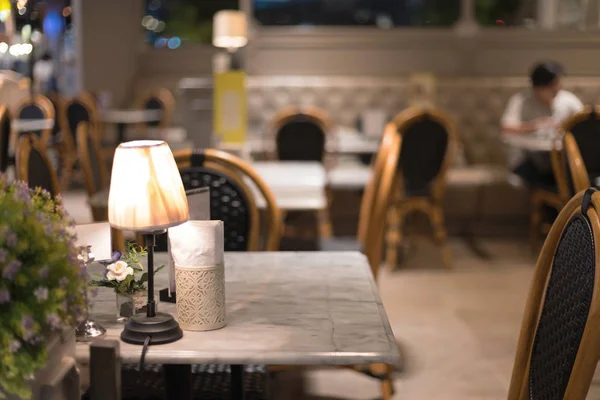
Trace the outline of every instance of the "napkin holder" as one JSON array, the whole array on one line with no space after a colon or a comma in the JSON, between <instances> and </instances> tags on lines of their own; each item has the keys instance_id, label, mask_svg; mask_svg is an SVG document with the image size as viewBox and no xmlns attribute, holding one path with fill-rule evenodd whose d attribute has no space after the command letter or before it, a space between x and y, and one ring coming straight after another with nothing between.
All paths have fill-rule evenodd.
<instances>
[{"instance_id":1,"label":"napkin holder","mask_svg":"<svg viewBox=\"0 0 600 400\"><path fill-rule=\"evenodd\" d=\"M208 187L203 187L201 188L187 190L186 193L191 221L210 220L210 192ZM176 303L175 267L172 259L170 245L167 237L167 243L168 261L169 287L159 291L159 298L161 302Z\"/></svg>"},{"instance_id":2,"label":"napkin holder","mask_svg":"<svg viewBox=\"0 0 600 400\"><path fill-rule=\"evenodd\" d=\"M201 331L220 329L226 325L224 261L224 230L222 221L190 221L171 230L169 237L175 268L176 287L177 291L177 309L179 326L184 330Z\"/></svg>"}]
</instances>

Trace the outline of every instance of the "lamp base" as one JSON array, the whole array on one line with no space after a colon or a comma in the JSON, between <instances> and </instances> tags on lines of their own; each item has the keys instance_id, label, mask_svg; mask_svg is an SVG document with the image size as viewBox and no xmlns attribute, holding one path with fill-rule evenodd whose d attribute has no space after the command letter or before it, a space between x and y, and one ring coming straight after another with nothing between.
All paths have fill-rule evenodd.
<instances>
[{"instance_id":1,"label":"lamp base","mask_svg":"<svg viewBox=\"0 0 600 400\"><path fill-rule=\"evenodd\" d=\"M149 335L151 337L150 345L165 344L177 341L183 337L183 332L175 320L171 315L163 313L156 313L155 317L149 317L144 314L139 314L132 316L126 324L121 335L121 340L130 344L143 345Z\"/></svg>"}]
</instances>

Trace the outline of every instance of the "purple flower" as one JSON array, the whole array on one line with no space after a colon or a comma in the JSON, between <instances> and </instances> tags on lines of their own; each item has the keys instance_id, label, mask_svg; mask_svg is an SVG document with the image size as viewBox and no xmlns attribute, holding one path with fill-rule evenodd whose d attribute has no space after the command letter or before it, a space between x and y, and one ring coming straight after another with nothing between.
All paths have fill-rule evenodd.
<instances>
[{"instance_id":1,"label":"purple flower","mask_svg":"<svg viewBox=\"0 0 600 400\"><path fill-rule=\"evenodd\" d=\"M48 235L52 235L54 232L53 225L50 223L46 223L44 227L45 233Z\"/></svg>"},{"instance_id":2,"label":"purple flower","mask_svg":"<svg viewBox=\"0 0 600 400\"><path fill-rule=\"evenodd\" d=\"M48 293L48 288L44 287L39 287L34 290L34 294L39 303L40 302L47 300L49 292Z\"/></svg>"},{"instance_id":3,"label":"purple flower","mask_svg":"<svg viewBox=\"0 0 600 400\"><path fill-rule=\"evenodd\" d=\"M15 247L17 244L18 239L16 234L13 232L8 232L6 235L6 242L9 247Z\"/></svg>"},{"instance_id":4,"label":"purple flower","mask_svg":"<svg viewBox=\"0 0 600 400\"><path fill-rule=\"evenodd\" d=\"M47 278L49 273L49 269L48 265L45 265L40 269L39 274L42 279L46 279Z\"/></svg>"},{"instance_id":5,"label":"purple flower","mask_svg":"<svg viewBox=\"0 0 600 400\"><path fill-rule=\"evenodd\" d=\"M99 289L98 287L93 287L89 288L89 293L90 297L96 297L98 295Z\"/></svg>"},{"instance_id":6,"label":"purple flower","mask_svg":"<svg viewBox=\"0 0 600 400\"><path fill-rule=\"evenodd\" d=\"M69 281L69 279L65 277L62 277L59 281L59 286L64 289L68 285Z\"/></svg>"},{"instance_id":7,"label":"purple flower","mask_svg":"<svg viewBox=\"0 0 600 400\"><path fill-rule=\"evenodd\" d=\"M55 313L51 313L46 317L46 321L51 327L51 328L56 330L61 328L62 326L60 317Z\"/></svg>"},{"instance_id":8,"label":"purple flower","mask_svg":"<svg viewBox=\"0 0 600 400\"><path fill-rule=\"evenodd\" d=\"M2 277L5 279L12 280L21 267L22 263L21 262L17 260L13 260L5 266L2 272Z\"/></svg>"},{"instance_id":9,"label":"purple flower","mask_svg":"<svg viewBox=\"0 0 600 400\"><path fill-rule=\"evenodd\" d=\"M17 340L12 340L9 345L9 351L12 353L14 353L18 351L21 347L21 343Z\"/></svg>"},{"instance_id":10,"label":"purple flower","mask_svg":"<svg viewBox=\"0 0 600 400\"><path fill-rule=\"evenodd\" d=\"M34 325L34 321L33 317L29 316L25 316L27 317L23 317L21 321L21 325L24 331L23 335L23 339L26 341L31 341L34 337L34 333L33 329Z\"/></svg>"},{"instance_id":11,"label":"purple flower","mask_svg":"<svg viewBox=\"0 0 600 400\"><path fill-rule=\"evenodd\" d=\"M5 249L1 248L0 249L0 263L2 263L6 262L6 259L8 255L8 253Z\"/></svg>"},{"instance_id":12,"label":"purple flower","mask_svg":"<svg viewBox=\"0 0 600 400\"><path fill-rule=\"evenodd\" d=\"M114 251L111 256L111 258L110 260L100 261L99 262L104 265L107 266L116 262L119 261L122 256L122 253L119 251Z\"/></svg>"},{"instance_id":13,"label":"purple flower","mask_svg":"<svg viewBox=\"0 0 600 400\"><path fill-rule=\"evenodd\" d=\"M0 289L0 304L4 304L9 303L11 299L10 294L6 289Z\"/></svg>"}]
</instances>

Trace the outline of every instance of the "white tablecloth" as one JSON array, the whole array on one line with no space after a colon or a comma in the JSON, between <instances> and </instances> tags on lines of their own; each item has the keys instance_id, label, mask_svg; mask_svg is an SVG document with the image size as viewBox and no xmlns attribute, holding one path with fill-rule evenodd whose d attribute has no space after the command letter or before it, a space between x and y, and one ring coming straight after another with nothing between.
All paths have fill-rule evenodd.
<instances>
[{"instance_id":1,"label":"white tablecloth","mask_svg":"<svg viewBox=\"0 0 600 400\"><path fill-rule=\"evenodd\" d=\"M103 122L119 124L132 124L148 122L155 122L160 120L162 116L162 111L158 110L120 110L115 109L111 110L105 110L100 112L100 118Z\"/></svg>"}]
</instances>

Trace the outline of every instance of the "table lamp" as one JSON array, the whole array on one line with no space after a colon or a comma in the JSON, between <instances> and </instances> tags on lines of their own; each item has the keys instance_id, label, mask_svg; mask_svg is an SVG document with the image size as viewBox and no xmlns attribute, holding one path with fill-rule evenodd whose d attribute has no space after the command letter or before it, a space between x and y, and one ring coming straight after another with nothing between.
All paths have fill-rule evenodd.
<instances>
[{"instance_id":1,"label":"table lamp","mask_svg":"<svg viewBox=\"0 0 600 400\"><path fill-rule=\"evenodd\" d=\"M236 10L221 10L214 15L213 20L213 46L227 49L231 60L231 69L240 69L240 66L236 59L235 54L238 49L244 47L248 43L247 20L245 12Z\"/></svg>"},{"instance_id":2,"label":"table lamp","mask_svg":"<svg viewBox=\"0 0 600 400\"><path fill-rule=\"evenodd\" d=\"M135 231L144 235L148 252L148 290L147 313L134 315L125 326L120 338L126 343L143 345L150 336L150 344L161 344L173 342L180 339L184 334L171 314L157 313L154 292L154 256L155 236L165 232L168 228L181 224L189 219L188 203L182 181L172 153L168 145L163 141L142 140L121 143L115 151L112 170L108 208L109 223L116 229Z\"/></svg>"}]
</instances>

